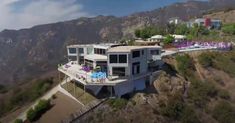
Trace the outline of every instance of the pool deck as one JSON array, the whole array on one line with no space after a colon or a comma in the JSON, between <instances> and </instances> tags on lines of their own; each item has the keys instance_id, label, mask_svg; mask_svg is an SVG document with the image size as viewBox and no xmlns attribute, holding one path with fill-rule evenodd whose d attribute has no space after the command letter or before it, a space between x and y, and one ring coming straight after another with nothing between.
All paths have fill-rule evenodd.
<instances>
[{"instance_id":1,"label":"pool deck","mask_svg":"<svg viewBox=\"0 0 235 123\"><path fill-rule=\"evenodd\" d=\"M92 72L85 72L84 70L80 70L83 68L79 65L77 64L72 64L72 62L70 62L65 65L60 66L60 67L57 69L61 72L67 75L73 79L78 81L84 85L116 85L118 83L125 82L129 80L127 78L111 80L107 78L99 79L91 78Z\"/></svg>"}]
</instances>

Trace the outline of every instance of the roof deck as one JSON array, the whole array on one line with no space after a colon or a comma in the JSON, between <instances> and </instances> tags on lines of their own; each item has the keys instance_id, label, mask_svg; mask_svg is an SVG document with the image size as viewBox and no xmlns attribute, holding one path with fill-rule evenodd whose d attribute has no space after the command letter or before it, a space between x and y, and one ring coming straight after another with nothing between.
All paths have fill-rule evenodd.
<instances>
[{"instance_id":1,"label":"roof deck","mask_svg":"<svg viewBox=\"0 0 235 123\"><path fill-rule=\"evenodd\" d=\"M133 50L143 49L148 48L160 48L162 47L158 46L154 45L156 46L122 46L114 47L109 49L108 52L131 52Z\"/></svg>"}]
</instances>

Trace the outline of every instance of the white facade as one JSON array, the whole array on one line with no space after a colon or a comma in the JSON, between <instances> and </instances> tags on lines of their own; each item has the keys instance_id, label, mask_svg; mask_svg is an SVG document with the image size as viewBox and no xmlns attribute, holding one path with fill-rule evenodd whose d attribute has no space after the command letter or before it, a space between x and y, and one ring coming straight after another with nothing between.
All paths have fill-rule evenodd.
<instances>
[{"instance_id":1,"label":"white facade","mask_svg":"<svg viewBox=\"0 0 235 123\"><path fill-rule=\"evenodd\" d=\"M110 86L114 88L116 96L120 96L131 91L136 90L144 89L147 81L148 81L152 72L158 70L160 66L161 56L161 47L157 46L121 46L114 44L108 44L110 45L105 44L101 45L72 45L67 47L68 51L68 57L76 57L72 59L69 59L69 63L58 68L59 71L65 74L74 80L84 85L89 86L89 88L94 88L90 86L98 86L100 87L105 86ZM102 81L98 79L94 79L91 77L94 73L93 70L86 72L82 70L82 66L88 66L93 69L100 67L102 72L107 74L106 78L103 78ZM97 90L93 93L98 94ZM127 87L125 86L130 85Z\"/></svg>"}]
</instances>

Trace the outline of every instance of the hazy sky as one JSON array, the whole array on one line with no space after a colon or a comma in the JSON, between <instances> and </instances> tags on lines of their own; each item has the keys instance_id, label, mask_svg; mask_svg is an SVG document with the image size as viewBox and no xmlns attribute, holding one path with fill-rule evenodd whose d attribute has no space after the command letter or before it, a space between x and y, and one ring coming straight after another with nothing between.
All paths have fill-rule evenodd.
<instances>
[{"instance_id":1,"label":"hazy sky","mask_svg":"<svg viewBox=\"0 0 235 123\"><path fill-rule=\"evenodd\" d=\"M164 6L177 2L182 2L186 0L0 0L0 30L5 29L15 29L26 28L31 27L35 25L55 22L74 19L84 16L86 17L90 17L98 15L107 15L124 16L135 12L151 10Z\"/></svg>"}]
</instances>

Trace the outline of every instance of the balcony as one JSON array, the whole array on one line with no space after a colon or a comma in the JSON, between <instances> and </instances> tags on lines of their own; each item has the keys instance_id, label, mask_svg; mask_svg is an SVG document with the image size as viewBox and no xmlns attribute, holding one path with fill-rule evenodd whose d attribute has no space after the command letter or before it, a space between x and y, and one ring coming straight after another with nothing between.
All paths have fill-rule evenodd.
<instances>
[{"instance_id":1,"label":"balcony","mask_svg":"<svg viewBox=\"0 0 235 123\"><path fill-rule=\"evenodd\" d=\"M118 83L127 81L128 80L127 78L111 77L106 75L106 73L98 72L93 71L95 70L83 69L85 68L75 62L72 61L64 65L59 66L58 69L61 72L65 74L75 80L76 80L84 85L114 85Z\"/></svg>"}]
</instances>

